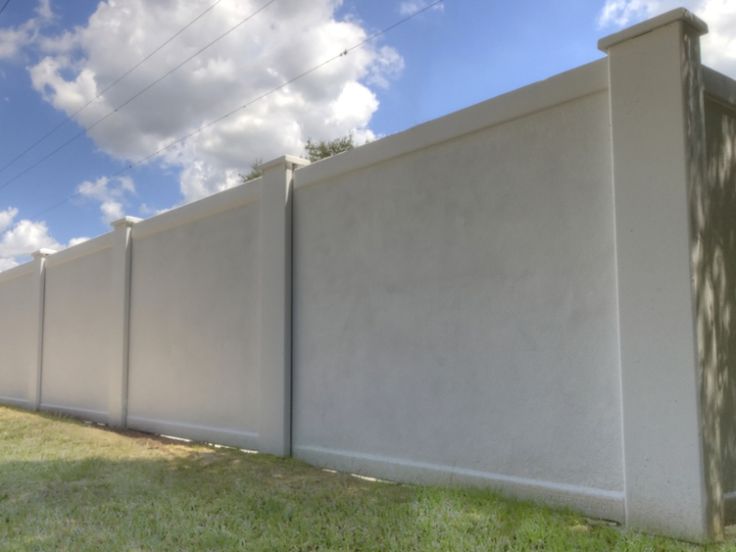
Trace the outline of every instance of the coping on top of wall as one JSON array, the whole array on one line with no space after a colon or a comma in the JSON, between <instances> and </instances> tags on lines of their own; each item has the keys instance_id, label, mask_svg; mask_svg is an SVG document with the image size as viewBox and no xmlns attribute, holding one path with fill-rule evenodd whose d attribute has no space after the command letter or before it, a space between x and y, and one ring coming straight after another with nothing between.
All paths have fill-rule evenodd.
<instances>
[{"instance_id":1,"label":"coping on top of wall","mask_svg":"<svg viewBox=\"0 0 736 552\"><path fill-rule=\"evenodd\" d=\"M135 238L142 238L191 222L216 214L244 206L259 199L261 178L259 178L214 194L188 204L178 207L137 223L133 228Z\"/></svg>"},{"instance_id":2,"label":"coping on top of wall","mask_svg":"<svg viewBox=\"0 0 736 552\"><path fill-rule=\"evenodd\" d=\"M112 248L113 242L113 233L109 232L102 235L65 249L48 256L46 259L46 264L47 268L60 265L70 261L96 253L105 249Z\"/></svg>"},{"instance_id":3,"label":"coping on top of wall","mask_svg":"<svg viewBox=\"0 0 736 552\"><path fill-rule=\"evenodd\" d=\"M604 58L461 110L365 145L340 155L296 169L295 187L301 187L334 177L484 129L532 114L581 97L606 90L608 86L607 60ZM138 222L134 227L135 237L142 238L225 211L241 207L259 199L261 177ZM50 256L49 260L55 265L90 254L111 245L113 233L108 233ZM8 280L30 272L30 262L0 273L0 281Z\"/></svg>"},{"instance_id":4,"label":"coping on top of wall","mask_svg":"<svg viewBox=\"0 0 736 552\"><path fill-rule=\"evenodd\" d=\"M8 269L4 271L0 272L0 283L12 280L19 277L33 273L33 262L28 262L18 266Z\"/></svg>"},{"instance_id":5,"label":"coping on top of wall","mask_svg":"<svg viewBox=\"0 0 736 552\"><path fill-rule=\"evenodd\" d=\"M604 58L472 106L338 155L297 169L294 187L298 188L329 179L351 171L363 168L494 126L536 113L576 99L608 89L608 61Z\"/></svg>"}]
</instances>

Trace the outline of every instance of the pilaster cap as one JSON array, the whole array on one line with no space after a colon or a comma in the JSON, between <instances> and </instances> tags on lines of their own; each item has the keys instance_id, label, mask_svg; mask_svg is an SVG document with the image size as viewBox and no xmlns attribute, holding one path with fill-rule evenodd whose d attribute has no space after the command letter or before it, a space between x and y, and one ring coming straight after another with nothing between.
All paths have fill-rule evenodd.
<instances>
[{"instance_id":1,"label":"pilaster cap","mask_svg":"<svg viewBox=\"0 0 736 552\"><path fill-rule=\"evenodd\" d=\"M142 220L141 218L129 216L126 216L112 222L111 225L113 228L128 227L132 226Z\"/></svg>"},{"instance_id":2,"label":"pilaster cap","mask_svg":"<svg viewBox=\"0 0 736 552\"><path fill-rule=\"evenodd\" d=\"M630 39L632 39L653 31L658 28L680 21L691 28L698 35L702 35L708 33L708 27L706 23L691 12L684 8L677 8L670 11L602 38L598 42L598 49L606 53L613 46Z\"/></svg>"},{"instance_id":3,"label":"pilaster cap","mask_svg":"<svg viewBox=\"0 0 736 552\"><path fill-rule=\"evenodd\" d=\"M284 155L267 162L260 164L257 168L263 172L264 172L277 167L284 166L287 168L294 168L309 165L310 161L309 160L292 155Z\"/></svg>"},{"instance_id":4,"label":"pilaster cap","mask_svg":"<svg viewBox=\"0 0 736 552\"><path fill-rule=\"evenodd\" d=\"M41 248L41 249L35 251L30 255L35 259L44 258L57 252L56 250L45 248Z\"/></svg>"}]
</instances>

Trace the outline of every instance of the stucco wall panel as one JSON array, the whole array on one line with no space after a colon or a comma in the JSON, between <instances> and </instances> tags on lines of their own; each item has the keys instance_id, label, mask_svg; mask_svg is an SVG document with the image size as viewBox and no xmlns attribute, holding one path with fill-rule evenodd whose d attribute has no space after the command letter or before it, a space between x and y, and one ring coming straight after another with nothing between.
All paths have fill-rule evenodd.
<instances>
[{"instance_id":1,"label":"stucco wall panel","mask_svg":"<svg viewBox=\"0 0 736 552\"><path fill-rule=\"evenodd\" d=\"M31 396L31 372L36 370L35 361L37 315L30 306L34 304L32 297L38 293L35 280L29 270L15 267L14 272L22 271L16 277L6 273L0 284L0 400L13 404L26 405Z\"/></svg>"},{"instance_id":2,"label":"stucco wall panel","mask_svg":"<svg viewBox=\"0 0 736 552\"><path fill-rule=\"evenodd\" d=\"M107 421L108 397L108 381L112 366L115 362L113 341L119 337L115 334L112 281L113 275L112 248L106 247L101 250L61 263L48 262L46 272L42 385L41 404L43 408L66 410L102 421Z\"/></svg>"},{"instance_id":3,"label":"stucco wall panel","mask_svg":"<svg viewBox=\"0 0 736 552\"><path fill-rule=\"evenodd\" d=\"M607 93L597 93L559 106L296 190L294 233L294 444L297 454L310 455L310 448L421 462L617 492L622 489L622 472L612 196ZM434 480L451 480L452 474L439 471Z\"/></svg>"},{"instance_id":4,"label":"stucco wall panel","mask_svg":"<svg viewBox=\"0 0 736 552\"><path fill-rule=\"evenodd\" d=\"M133 240L129 393L129 425L192 437L222 435L226 442L252 446L258 422L257 317L258 312L257 291L258 287L257 258L258 203L251 204L219 213L137 239L134 227Z\"/></svg>"}]
</instances>

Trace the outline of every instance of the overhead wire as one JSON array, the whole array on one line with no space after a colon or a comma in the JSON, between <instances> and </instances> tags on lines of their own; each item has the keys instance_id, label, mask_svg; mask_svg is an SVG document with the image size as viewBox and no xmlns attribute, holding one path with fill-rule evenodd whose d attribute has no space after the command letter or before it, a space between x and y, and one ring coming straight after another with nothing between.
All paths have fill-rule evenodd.
<instances>
[{"instance_id":1,"label":"overhead wire","mask_svg":"<svg viewBox=\"0 0 736 552\"><path fill-rule=\"evenodd\" d=\"M118 84L161 50L193 25L218 5L223 0L216 0L203 11L154 49L108 84L93 98L81 107L72 113L66 116L58 123L47 131L0 167L0 174L68 123L76 121L76 117L83 112L106 93ZM7 0L6 5L11 0Z\"/></svg>"},{"instance_id":2,"label":"overhead wire","mask_svg":"<svg viewBox=\"0 0 736 552\"><path fill-rule=\"evenodd\" d=\"M444 2L444 0L435 0L408 15L373 33L356 43L325 59L317 64L231 110L201 125L196 129L176 138L137 161L129 163L123 168L109 176L109 178L118 177L147 162L178 144L182 143L196 135L275 93L293 83L304 78L336 60L346 56L353 51L413 19L423 13L428 11ZM76 191L58 202L34 214L34 218L43 215L63 205L80 194Z\"/></svg>"},{"instance_id":3,"label":"overhead wire","mask_svg":"<svg viewBox=\"0 0 736 552\"><path fill-rule=\"evenodd\" d=\"M219 41L253 18L277 0L269 0L254 11L217 37L154 80L110 111L76 133L30 165L2 183L0 187L0 191L6 188L11 184L52 157L57 153L71 144L91 130L104 122L149 90Z\"/></svg>"}]
</instances>

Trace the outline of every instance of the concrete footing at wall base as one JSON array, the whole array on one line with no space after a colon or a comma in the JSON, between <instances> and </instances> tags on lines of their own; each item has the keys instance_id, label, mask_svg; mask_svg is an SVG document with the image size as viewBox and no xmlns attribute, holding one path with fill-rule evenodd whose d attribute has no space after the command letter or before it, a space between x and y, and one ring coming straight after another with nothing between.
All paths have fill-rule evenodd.
<instances>
[{"instance_id":1,"label":"concrete footing at wall base","mask_svg":"<svg viewBox=\"0 0 736 552\"><path fill-rule=\"evenodd\" d=\"M524 500L530 500L556 507L570 508L591 517L623 523L625 519L624 504L624 494L620 492L491 473L483 471L362 453L311 446L297 446L293 450L295 457L313 465L386 480L427 485L488 487L506 496Z\"/></svg>"}]
</instances>

